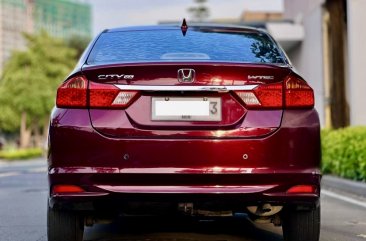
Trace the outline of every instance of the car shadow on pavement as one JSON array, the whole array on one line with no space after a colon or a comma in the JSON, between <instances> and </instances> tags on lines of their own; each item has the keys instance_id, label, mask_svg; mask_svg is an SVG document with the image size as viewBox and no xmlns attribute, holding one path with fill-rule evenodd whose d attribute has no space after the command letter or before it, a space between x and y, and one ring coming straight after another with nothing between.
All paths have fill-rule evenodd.
<instances>
[{"instance_id":1,"label":"car shadow on pavement","mask_svg":"<svg viewBox=\"0 0 366 241\"><path fill-rule=\"evenodd\" d=\"M246 218L228 218L197 220L199 219L183 219L171 218L141 217L139 218L123 218L111 224L105 225L96 225L91 228L87 228L84 235L84 240L93 241L283 241L281 228L276 228L271 225L263 225L259 226L255 225Z\"/></svg>"}]
</instances>

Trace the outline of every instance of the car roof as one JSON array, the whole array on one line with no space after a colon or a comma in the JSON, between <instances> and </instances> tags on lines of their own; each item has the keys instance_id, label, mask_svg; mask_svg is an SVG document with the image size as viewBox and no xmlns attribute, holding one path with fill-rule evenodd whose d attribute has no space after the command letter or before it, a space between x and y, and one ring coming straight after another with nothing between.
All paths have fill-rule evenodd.
<instances>
[{"instance_id":1,"label":"car roof","mask_svg":"<svg viewBox=\"0 0 366 241\"><path fill-rule=\"evenodd\" d=\"M259 33L268 33L263 29L246 26L232 25L225 24L224 26L223 24L205 23L197 24L199 23L196 23L192 24L188 24L188 32L190 28L193 29L203 29L212 31L235 32L241 32L246 33L244 32ZM154 25L138 26L120 27L116 28L106 29L102 32L110 32L133 31L143 31L166 30L180 30L181 26L178 24L163 24L159 25Z\"/></svg>"}]
</instances>

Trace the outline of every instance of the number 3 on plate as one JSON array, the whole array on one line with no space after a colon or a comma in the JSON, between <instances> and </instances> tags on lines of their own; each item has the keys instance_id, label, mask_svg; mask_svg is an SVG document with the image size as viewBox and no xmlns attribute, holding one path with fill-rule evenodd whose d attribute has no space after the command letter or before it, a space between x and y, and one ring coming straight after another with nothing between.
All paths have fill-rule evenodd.
<instances>
[{"instance_id":1,"label":"number 3 on plate","mask_svg":"<svg viewBox=\"0 0 366 241\"><path fill-rule=\"evenodd\" d=\"M211 114L215 115L218 111L217 108L217 102L210 102L210 106L211 106L210 110Z\"/></svg>"}]
</instances>

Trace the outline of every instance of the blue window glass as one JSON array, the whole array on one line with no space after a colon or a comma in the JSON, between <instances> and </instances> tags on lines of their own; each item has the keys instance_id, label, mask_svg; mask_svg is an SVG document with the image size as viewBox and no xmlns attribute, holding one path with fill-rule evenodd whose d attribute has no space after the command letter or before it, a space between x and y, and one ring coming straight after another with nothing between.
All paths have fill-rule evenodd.
<instances>
[{"instance_id":1,"label":"blue window glass","mask_svg":"<svg viewBox=\"0 0 366 241\"><path fill-rule=\"evenodd\" d=\"M143 62L166 62L183 61L192 62L199 61L253 63L285 63L283 56L274 42L265 34L258 32L218 32L195 30L188 30L187 36L183 36L181 31L177 30L131 31L108 32L101 35L94 46L88 59L88 64L128 63Z\"/></svg>"}]
</instances>

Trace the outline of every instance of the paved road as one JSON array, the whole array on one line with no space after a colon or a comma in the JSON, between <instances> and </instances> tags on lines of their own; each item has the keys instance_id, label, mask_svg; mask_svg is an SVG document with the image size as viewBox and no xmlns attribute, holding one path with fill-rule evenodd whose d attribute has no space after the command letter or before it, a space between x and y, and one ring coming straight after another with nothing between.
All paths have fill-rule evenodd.
<instances>
[{"instance_id":1,"label":"paved road","mask_svg":"<svg viewBox=\"0 0 366 241\"><path fill-rule=\"evenodd\" d=\"M85 240L96 241L193 241L282 241L281 229L270 226L255 226L243 218L236 218L213 221L195 221L182 223L176 220L124 220L108 225L98 225L86 230ZM10 165L0 162L0 241L46 241L46 212L47 182L45 162L40 160L29 162L18 162ZM326 194L322 195L322 220L321 241L366 241L366 209L365 202L348 194L341 193L336 190L326 190ZM344 196L347 200L340 200Z\"/></svg>"}]
</instances>

